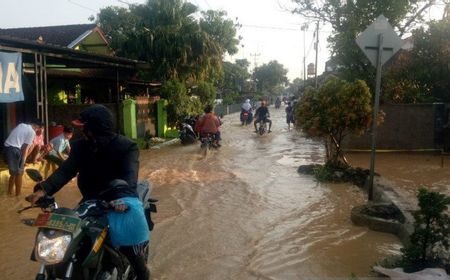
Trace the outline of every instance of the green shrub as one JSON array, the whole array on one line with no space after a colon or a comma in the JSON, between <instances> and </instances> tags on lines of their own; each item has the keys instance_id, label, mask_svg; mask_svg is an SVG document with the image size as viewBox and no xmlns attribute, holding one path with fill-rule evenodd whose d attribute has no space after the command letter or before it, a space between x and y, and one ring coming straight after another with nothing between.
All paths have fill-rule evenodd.
<instances>
[{"instance_id":1,"label":"green shrub","mask_svg":"<svg viewBox=\"0 0 450 280\"><path fill-rule=\"evenodd\" d=\"M450 267L450 253L449 249L450 231L450 217L445 213L450 203L450 197L440 193L429 191L424 188L419 189L418 198L420 209L414 213L415 221L413 234L410 237L410 244L401 250L403 254L401 263L407 272L418 271L427 268L439 267L444 268L448 271Z\"/></svg>"},{"instance_id":2,"label":"green shrub","mask_svg":"<svg viewBox=\"0 0 450 280\"><path fill-rule=\"evenodd\" d=\"M330 166L326 165L318 165L313 168L314 175L316 179L320 182L328 182L333 181L334 177L334 171Z\"/></svg>"}]
</instances>

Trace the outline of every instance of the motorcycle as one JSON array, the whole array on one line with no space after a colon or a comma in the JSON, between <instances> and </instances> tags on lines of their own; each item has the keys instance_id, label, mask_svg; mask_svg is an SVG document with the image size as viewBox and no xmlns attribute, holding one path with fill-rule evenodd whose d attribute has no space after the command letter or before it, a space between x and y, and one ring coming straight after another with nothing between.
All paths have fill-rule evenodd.
<instances>
[{"instance_id":1,"label":"motorcycle","mask_svg":"<svg viewBox=\"0 0 450 280\"><path fill-rule=\"evenodd\" d=\"M259 135L261 136L265 134L267 131L267 122L262 119L258 123L258 130L257 130Z\"/></svg>"},{"instance_id":2,"label":"motorcycle","mask_svg":"<svg viewBox=\"0 0 450 280\"><path fill-rule=\"evenodd\" d=\"M275 108L278 109L280 108L281 104L281 100L277 99L275 102Z\"/></svg>"},{"instance_id":3,"label":"motorcycle","mask_svg":"<svg viewBox=\"0 0 450 280\"><path fill-rule=\"evenodd\" d=\"M251 110L247 111L248 110L242 110L241 115L241 120L242 126L250 124L252 122L253 116Z\"/></svg>"},{"instance_id":4,"label":"motorcycle","mask_svg":"<svg viewBox=\"0 0 450 280\"><path fill-rule=\"evenodd\" d=\"M215 135L211 134L205 134L207 135L202 135L200 138L201 143L200 146L203 155L204 153L205 157L209 152L210 150L219 148L220 147L217 142L215 138Z\"/></svg>"},{"instance_id":5,"label":"motorcycle","mask_svg":"<svg viewBox=\"0 0 450 280\"><path fill-rule=\"evenodd\" d=\"M196 142L197 140L197 135L194 130L193 128L195 127L196 119L192 117L186 117L181 125L180 134L179 138L180 138L182 144L185 145L192 144Z\"/></svg>"},{"instance_id":6,"label":"motorcycle","mask_svg":"<svg viewBox=\"0 0 450 280\"><path fill-rule=\"evenodd\" d=\"M103 200L88 200L81 203L74 209L64 208L59 208L53 197L46 196L39 199L33 206L29 206L19 210L19 213L31 208L41 208L43 212L30 224L38 228L31 260L42 263L35 279L39 280L52 279L62 279L66 280L77 279L113 280L119 279L126 280L135 279L135 275L132 267L125 256L117 249L112 246L109 240L107 213L113 210L109 203ZM139 197L142 202L150 232L153 228L150 214L157 211L156 204L157 200L150 198L151 185L144 181L138 183L137 189ZM26 171L30 178L38 183L42 181L42 177L37 170L27 169ZM113 180L106 192L115 188L126 187L126 182L122 180ZM148 247L145 254L148 259Z\"/></svg>"}]
</instances>

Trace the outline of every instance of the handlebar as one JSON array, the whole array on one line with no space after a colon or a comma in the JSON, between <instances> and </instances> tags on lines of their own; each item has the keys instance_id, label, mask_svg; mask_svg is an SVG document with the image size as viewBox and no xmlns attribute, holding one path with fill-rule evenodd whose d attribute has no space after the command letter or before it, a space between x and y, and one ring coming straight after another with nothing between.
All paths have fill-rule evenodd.
<instances>
[{"instance_id":1,"label":"handlebar","mask_svg":"<svg viewBox=\"0 0 450 280\"><path fill-rule=\"evenodd\" d=\"M53 210L57 208L57 205L53 196L45 195L45 196L38 199L35 203L35 204L25 207L19 210L18 209L18 213L22 213L23 211L28 210L34 208L48 209ZM26 196L25 200L31 203L30 198Z\"/></svg>"}]
</instances>

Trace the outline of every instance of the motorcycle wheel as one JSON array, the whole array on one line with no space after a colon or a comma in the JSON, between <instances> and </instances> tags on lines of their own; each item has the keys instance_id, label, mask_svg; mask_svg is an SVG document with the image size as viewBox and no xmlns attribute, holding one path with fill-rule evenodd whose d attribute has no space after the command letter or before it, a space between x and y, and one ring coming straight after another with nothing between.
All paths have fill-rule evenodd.
<instances>
[{"instance_id":1,"label":"motorcycle wheel","mask_svg":"<svg viewBox=\"0 0 450 280\"><path fill-rule=\"evenodd\" d=\"M118 272L116 268L115 268L111 271L104 271L100 272L96 279L97 280L112 280L121 279L118 276Z\"/></svg>"},{"instance_id":2,"label":"motorcycle wheel","mask_svg":"<svg viewBox=\"0 0 450 280\"><path fill-rule=\"evenodd\" d=\"M201 151L201 153L205 156L207 155L209 148L207 143L206 142L202 142L200 147Z\"/></svg>"}]
</instances>

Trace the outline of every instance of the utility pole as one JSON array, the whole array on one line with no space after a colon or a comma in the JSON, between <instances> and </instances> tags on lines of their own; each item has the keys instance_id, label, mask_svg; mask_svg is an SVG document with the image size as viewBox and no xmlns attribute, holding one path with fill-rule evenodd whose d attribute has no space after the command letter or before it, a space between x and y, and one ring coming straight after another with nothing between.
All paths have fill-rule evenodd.
<instances>
[{"instance_id":1,"label":"utility pole","mask_svg":"<svg viewBox=\"0 0 450 280\"><path fill-rule=\"evenodd\" d=\"M303 73L304 83L304 87L306 87L306 42L306 30L308 29L308 25L309 24L305 23L301 26L301 30L303 31Z\"/></svg>"},{"instance_id":2,"label":"utility pole","mask_svg":"<svg viewBox=\"0 0 450 280\"><path fill-rule=\"evenodd\" d=\"M318 79L317 75L318 63L318 54L319 36L319 25L320 21L317 21L317 25L315 34L316 36L315 51L316 49L315 62L315 88L318 88Z\"/></svg>"},{"instance_id":3,"label":"utility pole","mask_svg":"<svg viewBox=\"0 0 450 280\"><path fill-rule=\"evenodd\" d=\"M257 66L257 57L261 56L260 55L260 53L254 53L249 55L252 56L254 61L254 70L256 70Z\"/></svg>"},{"instance_id":4,"label":"utility pole","mask_svg":"<svg viewBox=\"0 0 450 280\"><path fill-rule=\"evenodd\" d=\"M254 53L249 55L252 56L254 61L254 69L253 74L255 74L257 66L257 57L261 56L260 55L260 53ZM255 89L255 93L257 90L256 78L254 77Z\"/></svg>"}]
</instances>

